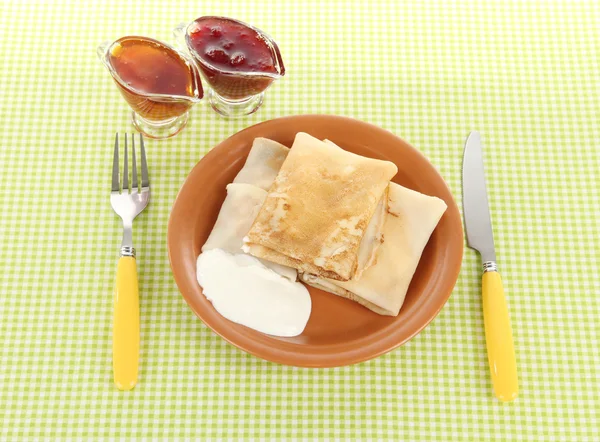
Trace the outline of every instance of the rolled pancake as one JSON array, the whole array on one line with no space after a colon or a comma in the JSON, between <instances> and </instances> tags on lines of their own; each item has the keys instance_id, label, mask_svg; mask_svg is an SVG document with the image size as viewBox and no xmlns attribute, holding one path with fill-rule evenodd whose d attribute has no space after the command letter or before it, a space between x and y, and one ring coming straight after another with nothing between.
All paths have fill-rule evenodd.
<instances>
[{"instance_id":1,"label":"rolled pancake","mask_svg":"<svg viewBox=\"0 0 600 442\"><path fill-rule=\"evenodd\" d=\"M233 183L242 183L255 185L267 191L271 186L289 152L289 148L275 141L268 139L259 137L254 140L253 145L244 166L235 178Z\"/></svg>"},{"instance_id":2,"label":"rolled pancake","mask_svg":"<svg viewBox=\"0 0 600 442\"><path fill-rule=\"evenodd\" d=\"M383 227L388 209L388 188L387 186L366 229L360 244L358 254L357 270L351 279L358 280L361 276L364 270L365 270L376 262L376 251L383 241ZM329 140L325 139L324 142L341 149L338 145Z\"/></svg>"},{"instance_id":3,"label":"rolled pancake","mask_svg":"<svg viewBox=\"0 0 600 442\"><path fill-rule=\"evenodd\" d=\"M383 195L380 200L363 236L360 243L358 254L357 269L352 279L356 280L360 279L364 271L376 263L376 253L378 249L383 242L383 229L388 209L388 199L389 185L385 190Z\"/></svg>"},{"instance_id":4,"label":"rolled pancake","mask_svg":"<svg viewBox=\"0 0 600 442\"><path fill-rule=\"evenodd\" d=\"M206 242L202 247L202 252L218 248L233 254L243 253L242 247L244 238L257 215L268 193L264 189L248 184L231 183L227 187L227 195L220 210L217 220ZM261 260L264 265L272 269L281 275L293 281L297 280L297 271L293 268L284 266L279 264Z\"/></svg>"},{"instance_id":5,"label":"rolled pancake","mask_svg":"<svg viewBox=\"0 0 600 442\"><path fill-rule=\"evenodd\" d=\"M363 272L361 279L344 282L332 280L309 274L302 274L301 279L308 284L343 297L349 298L382 315L397 316L403 303L409 286L427 242L447 207L444 201L438 198L425 195L390 182L388 210L383 230L384 242L378 249L375 264Z\"/></svg>"},{"instance_id":6,"label":"rolled pancake","mask_svg":"<svg viewBox=\"0 0 600 442\"><path fill-rule=\"evenodd\" d=\"M397 171L397 167L391 162L362 157L327 144L305 133L298 133L292 147L277 176L257 217L244 241L246 245L244 250L255 256L322 277L343 281L347 281L355 275L358 263L358 250L366 229L391 179Z\"/></svg>"}]
</instances>

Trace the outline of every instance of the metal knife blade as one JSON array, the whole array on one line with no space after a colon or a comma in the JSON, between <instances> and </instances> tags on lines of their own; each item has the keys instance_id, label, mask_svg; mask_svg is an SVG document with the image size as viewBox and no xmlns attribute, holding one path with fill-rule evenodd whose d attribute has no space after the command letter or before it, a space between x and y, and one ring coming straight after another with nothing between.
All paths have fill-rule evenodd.
<instances>
[{"instance_id":1,"label":"metal knife blade","mask_svg":"<svg viewBox=\"0 0 600 442\"><path fill-rule=\"evenodd\" d=\"M480 134L475 131L470 133L466 141L464 152L462 181L463 193L463 208L467 241L469 247L479 251L483 262L496 261L495 251L485 178L481 140Z\"/></svg>"}]
</instances>

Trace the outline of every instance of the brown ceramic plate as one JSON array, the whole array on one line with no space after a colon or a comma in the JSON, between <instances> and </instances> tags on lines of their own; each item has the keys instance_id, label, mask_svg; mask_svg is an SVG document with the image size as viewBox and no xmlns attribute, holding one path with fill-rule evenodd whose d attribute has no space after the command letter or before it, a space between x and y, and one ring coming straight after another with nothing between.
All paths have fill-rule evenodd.
<instances>
[{"instance_id":1,"label":"brown ceramic plate","mask_svg":"<svg viewBox=\"0 0 600 442\"><path fill-rule=\"evenodd\" d=\"M457 206L445 182L428 160L409 144L387 131L372 125L348 118L323 115L303 115L270 120L248 128L230 137L211 150L192 170L182 187L173 206L168 228L168 246L171 265L175 280L185 300L200 319L216 333L240 349L266 360L289 365L309 367L330 367L347 365L371 359L400 346L421 331L439 312L450 296L458 276L463 250L463 236L461 220ZM309 287L312 300L312 313L304 332L297 337L285 338L269 336L229 321L220 315L203 295L196 279L196 259L215 222L226 193L226 185L232 181L244 163L255 137L267 137L290 147L298 131L304 131L320 139L328 139L347 150L365 156L394 162L399 170L393 181L417 191L443 199L449 206L427 245L408 291L404 305L397 317L380 316L352 301Z\"/></svg>"}]
</instances>

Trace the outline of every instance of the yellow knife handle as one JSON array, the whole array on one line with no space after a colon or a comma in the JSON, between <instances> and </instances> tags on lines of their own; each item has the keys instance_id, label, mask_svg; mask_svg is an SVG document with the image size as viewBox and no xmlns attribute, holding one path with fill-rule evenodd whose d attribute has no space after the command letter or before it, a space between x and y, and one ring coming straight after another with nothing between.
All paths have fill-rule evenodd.
<instances>
[{"instance_id":1,"label":"yellow knife handle","mask_svg":"<svg viewBox=\"0 0 600 442\"><path fill-rule=\"evenodd\" d=\"M482 282L483 308L487 349L492 381L496 397L501 401L506 402L514 400L518 394L518 381L516 360L509 314L500 274L494 270L483 273Z\"/></svg>"},{"instance_id":2,"label":"yellow knife handle","mask_svg":"<svg viewBox=\"0 0 600 442\"><path fill-rule=\"evenodd\" d=\"M122 256L118 262L116 284L114 294L113 343L113 368L114 382L119 390L131 390L137 383L139 356L140 328L138 278L135 258L131 256Z\"/></svg>"}]
</instances>

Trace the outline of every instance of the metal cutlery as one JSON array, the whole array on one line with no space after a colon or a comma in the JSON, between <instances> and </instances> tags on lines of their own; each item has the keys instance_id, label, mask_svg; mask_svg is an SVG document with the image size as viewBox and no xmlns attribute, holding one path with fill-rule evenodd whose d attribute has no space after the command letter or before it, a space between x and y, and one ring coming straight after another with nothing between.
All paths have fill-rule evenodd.
<instances>
[{"instance_id":1,"label":"metal cutlery","mask_svg":"<svg viewBox=\"0 0 600 442\"><path fill-rule=\"evenodd\" d=\"M466 142L464 151L462 184L463 188L463 207L467 240L468 246L481 254L483 265L482 290L484 322L489 365L495 394L500 401L512 401L518 396L518 379L515 352L509 314L502 283L496 262L496 258L484 171L481 137L478 132L471 132Z\"/></svg>"},{"instance_id":2,"label":"metal cutlery","mask_svg":"<svg viewBox=\"0 0 600 442\"><path fill-rule=\"evenodd\" d=\"M141 213L148 204L150 196L150 188L144 142L141 133L139 138L141 157L141 185L139 185L135 151L135 134L131 135L132 170L131 179L131 189L129 182L127 133L124 137L124 154L122 180L118 179L120 175L119 150L119 136L117 132L115 140L112 175L112 186L110 198L111 206L123 222L123 237L117 269L116 283L114 293L113 342L113 373L115 385L121 390L130 390L136 385L138 373L140 332L138 275L132 236L132 226L134 218Z\"/></svg>"}]
</instances>

